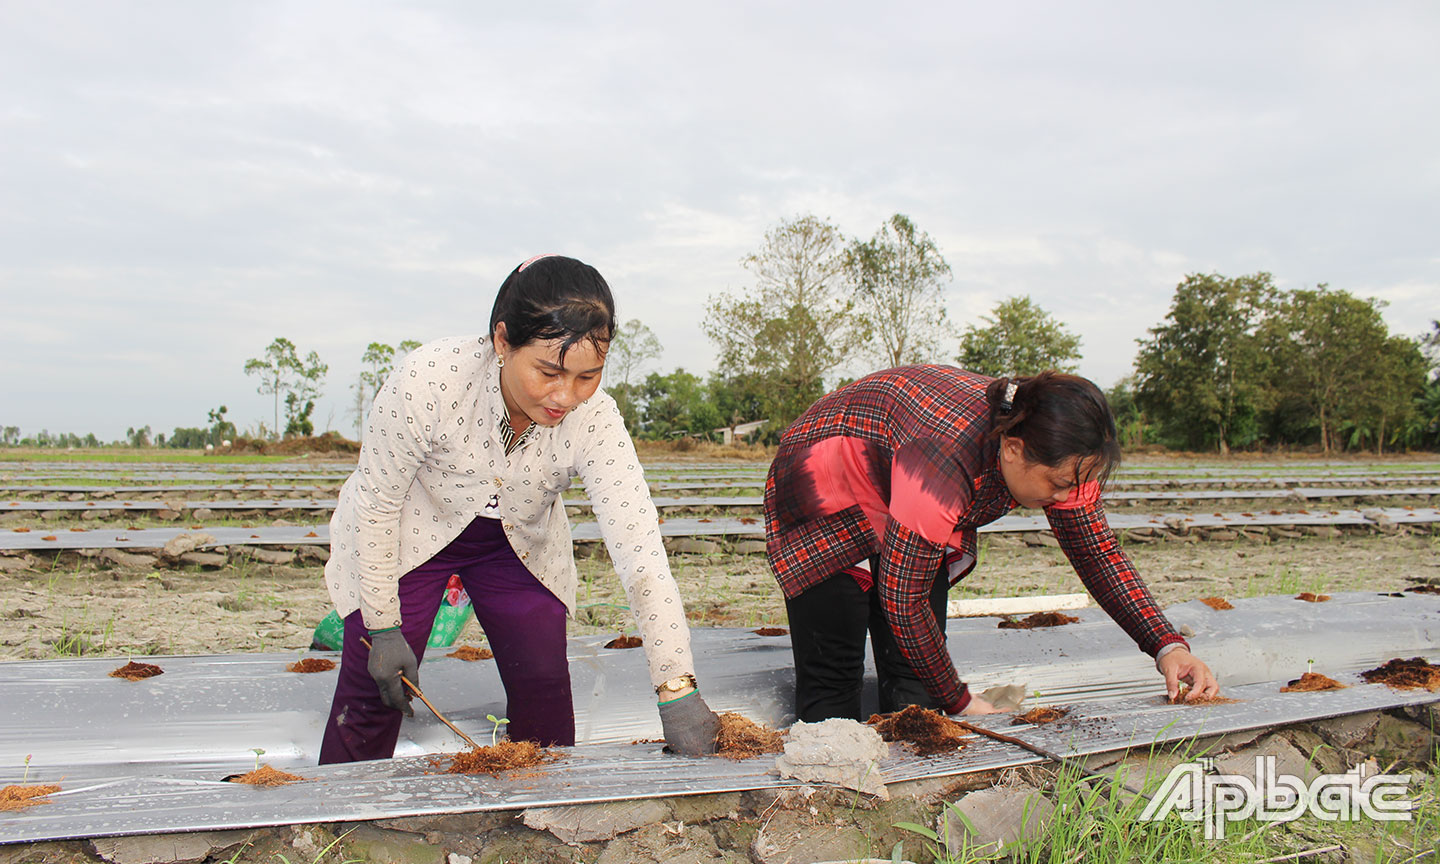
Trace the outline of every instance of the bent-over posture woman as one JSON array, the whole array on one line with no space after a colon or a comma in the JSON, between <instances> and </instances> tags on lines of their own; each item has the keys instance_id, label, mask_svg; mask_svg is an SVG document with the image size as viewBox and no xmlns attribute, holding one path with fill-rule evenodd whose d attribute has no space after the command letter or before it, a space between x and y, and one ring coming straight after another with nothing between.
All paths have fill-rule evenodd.
<instances>
[{"instance_id":1,"label":"bent-over posture woman","mask_svg":"<svg viewBox=\"0 0 1440 864\"><path fill-rule=\"evenodd\" d=\"M343 486L331 524L332 555L325 570L329 592L345 622L342 666L319 758L322 764L393 756L403 714L413 714L400 675L419 685L419 663L449 576L458 573L493 651L507 698L508 733L514 740L573 745L575 725L566 652L566 620L575 608L577 575L562 493L576 477L583 481L644 642L666 742L685 755L714 752L718 721L698 692L682 603L661 542L658 520L636 453L613 400L598 388L616 317L610 288L595 269L569 257L541 256L516 267L498 291L487 336L447 338L425 345L405 357L377 395L367 421L357 468Z\"/></svg>"},{"instance_id":2,"label":"bent-over posture woman","mask_svg":"<svg viewBox=\"0 0 1440 864\"><path fill-rule=\"evenodd\" d=\"M786 431L767 478L765 504L768 559L786 598L795 663L797 715L808 723L839 716L860 719L865 637L870 634L884 713L914 704L951 713L994 713L994 706L967 691L945 646L946 593L976 563L977 529L1019 506L1042 508L1064 553L1097 603L1155 660L1172 697L1182 679L1190 684L1189 699L1217 694L1217 681L1163 615L1106 522L1100 499L1101 486L1120 457L1113 418L1102 393L1087 379L1051 371L1030 378L994 379L943 366L908 366L875 373L821 398Z\"/></svg>"}]
</instances>

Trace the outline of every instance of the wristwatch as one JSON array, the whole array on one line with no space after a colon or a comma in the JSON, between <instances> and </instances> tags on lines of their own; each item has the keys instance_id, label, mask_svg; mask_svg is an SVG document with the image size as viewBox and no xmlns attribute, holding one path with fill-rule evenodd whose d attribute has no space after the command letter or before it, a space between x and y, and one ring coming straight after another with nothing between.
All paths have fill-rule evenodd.
<instances>
[{"instance_id":1,"label":"wristwatch","mask_svg":"<svg viewBox=\"0 0 1440 864\"><path fill-rule=\"evenodd\" d=\"M688 688L698 690L698 682L693 674L684 674L667 680L654 688L657 694L662 700Z\"/></svg>"}]
</instances>

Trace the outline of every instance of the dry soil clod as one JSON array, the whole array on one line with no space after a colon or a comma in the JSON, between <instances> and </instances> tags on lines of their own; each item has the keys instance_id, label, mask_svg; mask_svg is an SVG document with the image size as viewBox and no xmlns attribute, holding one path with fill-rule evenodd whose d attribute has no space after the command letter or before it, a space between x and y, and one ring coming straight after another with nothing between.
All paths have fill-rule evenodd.
<instances>
[{"instance_id":1,"label":"dry soil clod","mask_svg":"<svg viewBox=\"0 0 1440 864\"><path fill-rule=\"evenodd\" d=\"M935 711L912 705L896 713L872 715L866 722L880 733L882 739L888 742L902 742L911 744L918 755L931 755L956 751L966 745L965 738L967 734L956 722Z\"/></svg>"},{"instance_id":2,"label":"dry soil clod","mask_svg":"<svg viewBox=\"0 0 1440 864\"><path fill-rule=\"evenodd\" d=\"M115 677L134 682L157 676L163 674L163 670L156 665L132 661L108 673L110 677Z\"/></svg>"},{"instance_id":3,"label":"dry soil clod","mask_svg":"<svg viewBox=\"0 0 1440 864\"><path fill-rule=\"evenodd\" d=\"M1066 615L1058 612L1037 612L1019 620L1008 618L1001 621L997 625L999 629L1029 629L1061 626L1079 622L1079 617Z\"/></svg>"}]
</instances>

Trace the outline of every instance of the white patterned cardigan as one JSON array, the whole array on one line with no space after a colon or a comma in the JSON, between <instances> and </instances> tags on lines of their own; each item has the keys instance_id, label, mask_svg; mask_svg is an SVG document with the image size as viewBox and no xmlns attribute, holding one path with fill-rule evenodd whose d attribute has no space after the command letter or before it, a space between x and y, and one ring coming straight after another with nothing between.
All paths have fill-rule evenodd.
<instances>
[{"instance_id":1,"label":"white patterned cardigan","mask_svg":"<svg viewBox=\"0 0 1440 864\"><path fill-rule=\"evenodd\" d=\"M680 593L668 565L657 518L636 452L612 397L599 390L553 427L539 426L525 444L507 458L498 429L505 414L496 355L488 337L452 337L427 344L408 354L383 385L369 413L357 468L342 487L331 523L332 554L325 571L330 596L343 617L359 608L368 629L399 625L398 578L433 557L458 536L496 492L500 495L501 523L513 549L534 575L574 614L578 581L569 524L560 495L577 477L583 482L642 637L654 684L695 671Z\"/></svg>"}]
</instances>

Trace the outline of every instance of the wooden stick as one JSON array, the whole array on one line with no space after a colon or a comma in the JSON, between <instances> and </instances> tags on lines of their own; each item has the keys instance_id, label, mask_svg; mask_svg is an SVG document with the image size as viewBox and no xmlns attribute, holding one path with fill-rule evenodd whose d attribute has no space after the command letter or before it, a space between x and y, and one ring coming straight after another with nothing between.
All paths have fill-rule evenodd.
<instances>
[{"instance_id":1,"label":"wooden stick","mask_svg":"<svg viewBox=\"0 0 1440 864\"><path fill-rule=\"evenodd\" d=\"M950 718L954 722L962 728L970 732L1019 747L1032 753L1064 765L1070 760L1066 757L1011 736L968 723ZM1079 767L1080 774L1105 783L1116 782L1114 778L1103 775L1083 767ZM1122 788L1147 800L1151 798L1142 791L1131 788L1128 784L1119 783Z\"/></svg>"},{"instance_id":2,"label":"wooden stick","mask_svg":"<svg viewBox=\"0 0 1440 864\"><path fill-rule=\"evenodd\" d=\"M464 732L456 726L428 701L418 686L405 677L402 672L399 677L404 685L408 686L415 696L419 698L432 713L474 749L482 749L479 745ZM368 639L361 638L362 643L368 648L372 647Z\"/></svg>"}]
</instances>

